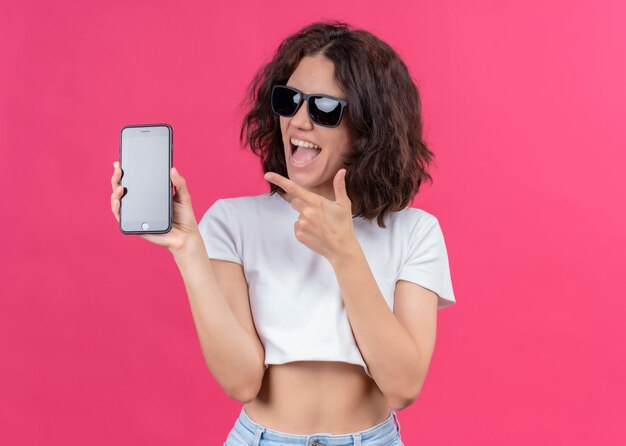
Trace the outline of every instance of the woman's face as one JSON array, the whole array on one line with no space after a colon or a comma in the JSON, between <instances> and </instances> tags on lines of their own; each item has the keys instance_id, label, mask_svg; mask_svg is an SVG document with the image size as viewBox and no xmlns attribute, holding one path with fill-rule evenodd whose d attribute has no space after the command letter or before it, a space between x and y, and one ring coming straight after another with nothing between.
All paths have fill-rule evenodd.
<instances>
[{"instance_id":1,"label":"woman's face","mask_svg":"<svg viewBox=\"0 0 626 446\"><path fill-rule=\"evenodd\" d=\"M337 172L344 164L344 156L350 148L347 113L349 109L345 109L341 122L337 127L331 128L319 126L313 123L308 114L308 101L305 101L293 117L279 117L289 179L308 190L323 196L328 199L334 200L334 193L333 180ZM304 57L285 85L298 89L306 94L319 93L328 95L347 100L345 93L340 89L334 79L334 63L322 55ZM307 141L320 147L321 151L308 163L298 166L292 158L292 138ZM293 198L288 193L283 196L289 201Z\"/></svg>"}]
</instances>

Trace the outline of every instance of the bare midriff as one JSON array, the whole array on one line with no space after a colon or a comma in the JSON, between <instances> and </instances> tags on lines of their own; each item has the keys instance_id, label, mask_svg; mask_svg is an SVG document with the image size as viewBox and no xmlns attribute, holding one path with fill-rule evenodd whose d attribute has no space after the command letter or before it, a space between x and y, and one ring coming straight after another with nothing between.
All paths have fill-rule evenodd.
<instances>
[{"instance_id":1,"label":"bare midriff","mask_svg":"<svg viewBox=\"0 0 626 446\"><path fill-rule=\"evenodd\" d=\"M289 434L304 435L323 432L335 435L357 432L368 429L386 420L389 415L388 402L374 381L365 372L362 366L347 363L323 361L297 361L278 365L269 365L265 372L261 388L255 399L244 406L245 412L253 421L270 429Z\"/></svg>"}]
</instances>

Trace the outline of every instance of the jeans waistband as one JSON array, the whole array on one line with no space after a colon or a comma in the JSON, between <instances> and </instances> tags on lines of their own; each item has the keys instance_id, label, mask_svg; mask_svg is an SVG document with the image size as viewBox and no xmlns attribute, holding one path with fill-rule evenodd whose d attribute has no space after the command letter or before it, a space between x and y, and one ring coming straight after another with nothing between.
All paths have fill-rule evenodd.
<instances>
[{"instance_id":1,"label":"jeans waistband","mask_svg":"<svg viewBox=\"0 0 626 446\"><path fill-rule=\"evenodd\" d=\"M364 430L347 434L333 434L325 432L303 435L291 434L274 430L253 421L243 407L233 429L250 444L254 446L259 446L261 439L268 441L278 442L294 446L298 445L307 446L311 445L330 446L360 446L362 442L377 440L382 444L386 444L395 438L400 438L400 424L395 411L390 410L388 418L384 421L374 426Z\"/></svg>"}]
</instances>

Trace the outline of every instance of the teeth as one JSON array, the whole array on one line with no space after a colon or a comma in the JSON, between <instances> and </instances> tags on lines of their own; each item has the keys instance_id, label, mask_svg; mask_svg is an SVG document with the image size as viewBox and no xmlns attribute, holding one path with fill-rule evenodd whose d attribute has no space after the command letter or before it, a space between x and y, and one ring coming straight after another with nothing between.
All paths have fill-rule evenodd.
<instances>
[{"instance_id":1,"label":"teeth","mask_svg":"<svg viewBox=\"0 0 626 446\"><path fill-rule=\"evenodd\" d=\"M297 146L300 146L310 148L321 149L318 145L303 141L293 138L291 138L291 143Z\"/></svg>"}]
</instances>

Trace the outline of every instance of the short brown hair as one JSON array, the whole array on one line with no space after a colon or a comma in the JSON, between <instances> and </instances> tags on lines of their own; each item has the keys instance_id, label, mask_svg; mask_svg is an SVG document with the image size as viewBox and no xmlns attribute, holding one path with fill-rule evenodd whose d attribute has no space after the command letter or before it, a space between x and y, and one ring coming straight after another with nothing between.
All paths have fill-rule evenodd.
<instances>
[{"instance_id":1,"label":"short brown hair","mask_svg":"<svg viewBox=\"0 0 626 446\"><path fill-rule=\"evenodd\" d=\"M359 29L350 30L348 24L337 20L310 24L283 40L270 62L258 70L249 86L242 106L250 108L243 120L240 135L242 147L247 143L253 153L261 159L264 172L272 171L288 177L279 117L272 113L270 101L272 85L279 84L285 85L303 57L321 54L333 62L336 82L347 96L350 110L344 118L349 119L349 132L352 145L345 159L347 193L351 200L355 214L371 221L375 216L380 227L385 228L384 219L387 214L401 210L408 206L424 181L433 181L426 168L435 157L423 140L423 126L419 93L405 64L391 47L369 32ZM279 191L280 187L269 182L271 195Z\"/></svg>"}]
</instances>

